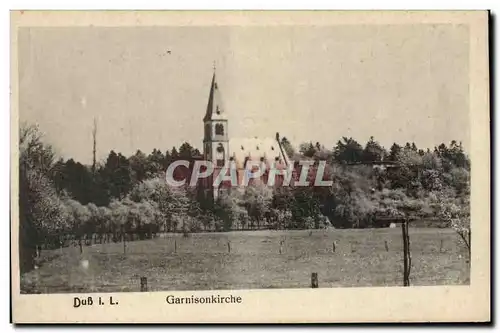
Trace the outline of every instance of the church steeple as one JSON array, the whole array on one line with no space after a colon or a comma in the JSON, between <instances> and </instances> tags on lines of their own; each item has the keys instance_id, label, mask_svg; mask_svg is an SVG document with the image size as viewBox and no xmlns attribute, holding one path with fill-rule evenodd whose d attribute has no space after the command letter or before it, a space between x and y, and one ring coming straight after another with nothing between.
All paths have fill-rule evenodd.
<instances>
[{"instance_id":1,"label":"church steeple","mask_svg":"<svg viewBox=\"0 0 500 333\"><path fill-rule=\"evenodd\" d=\"M225 111L223 106L217 81L216 76L215 65L211 84L208 103L206 113L203 121L219 119L222 120L226 119L225 116Z\"/></svg>"},{"instance_id":2,"label":"church steeple","mask_svg":"<svg viewBox=\"0 0 500 333\"><path fill-rule=\"evenodd\" d=\"M204 127L204 158L213 162L216 166L221 167L227 164L229 157L228 123L225 110L223 106L217 81L214 66L214 71L211 84L206 113L203 119Z\"/></svg>"}]
</instances>

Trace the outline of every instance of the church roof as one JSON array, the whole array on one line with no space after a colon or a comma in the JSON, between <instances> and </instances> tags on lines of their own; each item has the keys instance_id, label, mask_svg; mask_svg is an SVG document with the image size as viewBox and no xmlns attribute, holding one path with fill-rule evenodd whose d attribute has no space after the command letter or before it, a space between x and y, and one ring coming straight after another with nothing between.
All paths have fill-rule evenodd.
<instances>
[{"instance_id":1,"label":"church roof","mask_svg":"<svg viewBox=\"0 0 500 333\"><path fill-rule=\"evenodd\" d=\"M245 167L245 163L247 159L257 162L264 162L269 167L274 164L278 168L285 168L290 160L280 145L279 140L271 138L259 138L255 137L253 138L231 138L229 141L229 156L235 163L237 168L241 169Z\"/></svg>"},{"instance_id":2,"label":"church roof","mask_svg":"<svg viewBox=\"0 0 500 333\"><path fill-rule=\"evenodd\" d=\"M205 116L203 120L205 121L210 120L226 120L225 110L223 106L217 81L215 72L214 72L211 84L208 103L206 112Z\"/></svg>"}]
</instances>

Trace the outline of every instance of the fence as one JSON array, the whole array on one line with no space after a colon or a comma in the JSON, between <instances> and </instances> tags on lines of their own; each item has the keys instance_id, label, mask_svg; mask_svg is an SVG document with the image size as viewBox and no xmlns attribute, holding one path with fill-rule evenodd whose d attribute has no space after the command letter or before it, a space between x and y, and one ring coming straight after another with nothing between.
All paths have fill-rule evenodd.
<instances>
[{"instance_id":1,"label":"fence","mask_svg":"<svg viewBox=\"0 0 500 333\"><path fill-rule=\"evenodd\" d=\"M319 286L318 277L318 273L314 272L312 273L311 274L311 288L318 288ZM140 291L143 292L147 292L148 290L148 288L147 277L141 277L140 280Z\"/></svg>"}]
</instances>

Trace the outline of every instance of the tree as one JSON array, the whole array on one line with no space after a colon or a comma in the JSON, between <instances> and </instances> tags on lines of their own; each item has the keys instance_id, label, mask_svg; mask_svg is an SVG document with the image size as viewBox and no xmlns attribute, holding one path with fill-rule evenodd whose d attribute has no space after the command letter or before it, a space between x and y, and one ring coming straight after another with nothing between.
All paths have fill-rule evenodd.
<instances>
[{"instance_id":1,"label":"tree","mask_svg":"<svg viewBox=\"0 0 500 333\"><path fill-rule=\"evenodd\" d=\"M410 219L414 218L422 209L422 205L420 201L410 199L405 195L403 191L399 190L400 191L387 191L381 195L382 197L380 201L382 204L382 208L387 217L401 221L403 250L403 282L404 286L410 286L410 276L412 265L410 242L409 225Z\"/></svg>"},{"instance_id":2,"label":"tree","mask_svg":"<svg viewBox=\"0 0 500 333\"><path fill-rule=\"evenodd\" d=\"M402 147L397 144L398 143L393 143L393 145L391 146L388 159L395 162L399 161L401 150L402 152Z\"/></svg>"},{"instance_id":3,"label":"tree","mask_svg":"<svg viewBox=\"0 0 500 333\"><path fill-rule=\"evenodd\" d=\"M439 208L439 216L447 222L450 227L454 229L468 250L469 258L469 264L471 259L471 237L470 214L470 197L468 196L461 198L450 198L447 194L439 193L437 197L437 204Z\"/></svg>"},{"instance_id":4,"label":"tree","mask_svg":"<svg viewBox=\"0 0 500 333\"><path fill-rule=\"evenodd\" d=\"M292 187L277 187L274 191L271 206L271 215L273 227L277 229L282 229L287 228L293 224L292 222L293 214L292 215L293 207L296 205L295 200L294 191Z\"/></svg>"},{"instance_id":5,"label":"tree","mask_svg":"<svg viewBox=\"0 0 500 333\"><path fill-rule=\"evenodd\" d=\"M97 232L100 226L99 225L99 220L100 216L99 209L94 203L91 202L86 205L88 209L90 214L90 218L87 224L87 229L86 227L87 235L87 239L90 243L90 245L94 239L95 242L95 236L97 236L96 232Z\"/></svg>"},{"instance_id":6,"label":"tree","mask_svg":"<svg viewBox=\"0 0 500 333\"><path fill-rule=\"evenodd\" d=\"M306 157L310 157L311 158L314 156L317 151L316 147L311 142L307 143L303 143L300 145L299 152Z\"/></svg>"},{"instance_id":7,"label":"tree","mask_svg":"<svg viewBox=\"0 0 500 333\"><path fill-rule=\"evenodd\" d=\"M450 147L447 151L447 155L446 158L447 158L457 167L461 168L470 169L470 161L468 157L466 155L463 149L462 142L458 143L454 140L450 142Z\"/></svg>"},{"instance_id":8,"label":"tree","mask_svg":"<svg viewBox=\"0 0 500 333\"><path fill-rule=\"evenodd\" d=\"M67 199L65 203L68 212L67 216L71 219L72 229L77 238L81 254L83 251L83 245L82 243L84 235L88 233L89 229L89 225L92 217L91 212L88 207L75 200L71 199Z\"/></svg>"},{"instance_id":9,"label":"tree","mask_svg":"<svg viewBox=\"0 0 500 333\"><path fill-rule=\"evenodd\" d=\"M179 154L176 148L177 147L173 147L171 151L171 155L172 161L175 161L179 159Z\"/></svg>"},{"instance_id":10,"label":"tree","mask_svg":"<svg viewBox=\"0 0 500 333\"><path fill-rule=\"evenodd\" d=\"M112 222L111 226L113 235L113 241L116 242L120 241L120 239L125 239L125 226L127 222L128 218L128 210L126 206L120 201L113 199L109 205L111 218Z\"/></svg>"},{"instance_id":11,"label":"tree","mask_svg":"<svg viewBox=\"0 0 500 333\"><path fill-rule=\"evenodd\" d=\"M366 162L379 162L383 160L386 155L386 151L385 150L379 143L375 141L373 136L371 136L365 147L364 151L363 152L363 161Z\"/></svg>"},{"instance_id":12,"label":"tree","mask_svg":"<svg viewBox=\"0 0 500 333\"><path fill-rule=\"evenodd\" d=\"M316 218L321 215L320 208L320 204L318 199L311 187L296 187L293 191L294 198L293 200L294 204L291 209L293 224L288 227L302 229L308 228L307 229L315 227L310 222L315 220L311 220L308 218Z\"/></svg>"},{"instance_id":13,"label":"tree","mask_svg":"<svg viewBox=\"0 0 500 333\"><path fill-rule=\"evenodd\" d=\"M24 123L20 127L19 135L20 163L27 169L37 169L48 177L51 173L55 156L51 145L47 144L42 141L43 135L38 126Z\"/></svg>"},{"instance_id":14,"label":"tree","mask_svg":"<svg viewBox=\"0 0 500 333\"><path fill-rule=\"evenodd\" d=\"M351 138L344 137L338 141L336 146L333 148L334 154L334 158L337 162L341 163L345 163L349 164L362 162L363 158L363 148L358 142Z\"/></svg>"},{"instance_id":15,"label":"tree","mask_svg":"<svg viewBox=\"0 0 500 333\"><path fill-rule=\"evenodd\" d=\"M251 220L257 222L257 227L259 228L263 219L269 211L271 203L272 197L272 189L264 184L254 184L256 185L247 186L243 197L247 210L249 216Z\"/></svg>"},{"instance_id":16,"label":"tree","mask_svg":"<svg viewBox=\"0 0 500 333\"><path fill-rule=\"evenodd\" d=\"M425 190L432 192L437 191L441 191L443 187L443 183L441 177L441 175L439 171L434 169L424 169L421 174L420 179L422 185Z\"/></svg>"},{"instance_id":17,"label":"tree","mask_svg":"<svg viewBox=\"0 0 500 333\"><path fill-rule=\"evenodd\" d=\"M193 207L194 203L184 188L174 187L169 186L164 179L158 178L154 178L145 181L135 186L130 193L130 199L136 202L140 202L144 200L156 203L159 212L157 218L163 226L164 231L175 231L179 225L187 229L189 225L183 223L188 215L197 212L197 208Z\"/></svg>"},{"instance_id":18,"label":"tree","mask_svg":"<svg viewBox=\"0 0 500 333\"><path fill-rule=\"evenodd\" d=\"M65 228L65 223L63 207L49 179L38 170L26 170L23 166L20 170L20 216L24 219L20 221L20 244L26 251L22 253L28 253L37 246L45 245L51 237L55 236ZM28 268L33 266L26 262Z\"/></svg>"},{"instance_id":19,"label":"tree","mask_svg":"<svg viewBox=\"0 0 500 333\"><path fill-rule=\"evenodd\" d=\"M244 193L239 190L235 190L231 191L224 191L221 196L218 202L218 210L217 212L223 224L217 228L226 231L233 229L243 229L247 227L250 217L247 210L246 210Z\"/></svg>"},{"instance_id":20,"label":"tree","mask_svg":"<svg viewBox=\"0 0 500 333\"><path fill-rule=\"evenodd\" d=\"M470 173L467 169L460 167L456 167L458 168L453 168L450 172L450 185L455 189L457 197L468 197L470 194Z\"/></svg>"},{"instance_id":21,"label":"tree","mask_svg":"<svg viewBox=\"0 0 500 333\"><path fill-rule=\"evenodd\" d=\"M408 166L418 166L422 165L423 161L423 157L419 154L417 150L411 148L411 146L407 143L406 145L401 151L399 155L399 161L404 164Z\"/></svg>"},{"instance_id":22,"label":"tree","mask_svg":"<svg viewBox=\"0 0 500 333\"><path fill-rule=\"evenodd\" d=\"M112 219L111 221L112 215L112 214L111 210L107 207L102 206L98 208L97 223L96 228L101 238L101 243L110 241L110 236L113 232Z\"/></svg>"},{"instance_id":23,"label":"tree","mask_svg":"<svg viewBox=\"0 0 500 333\"><path fill-rule=\"evenodd\" d=\"M291 143L286 137L283 137L281 140L281 145L286 154L287 155L291 158L293 158L295 154L295 149L294 149L292 144Z\"/></svg>"},{"instance_id":24,"label":"tree","mask_svg":"<svg viewBox=\"0 0 500 333\"><path fill-rule=\"evenodd\" d=\"M131 170L132 182L135 184L140 182L152 176L151 173L151 169L149 165L148 166L148 161L147 157L141 150L137 150L135 154L129 158L129 163Z\"/></svg>"},{"instance_id":25,"label":"tree","mask_svg":"<svg viewBox=\"0 0 500 333\"><path fill-rule=\"evenodd\" d=\"M199 151L186 142L184 142L179 148L179 158L184 160L191 161L195 156L199 155Z\"/></svg>"},{"instance_id":26,"label":"tree","mask_svg":"<svg viewBox=\"0 0 500 333\"><path fill-rule=\"evenodd\" d=\"M64 210L50 178L55 154L53 152L51 146L43 143L42 135L37 126L23 124L20 129L19 147L20 151L19 160L19 202L20 216L19 225L20 269L22 273L29 271L34 267L36 253L37 248L41 249L41 244L46 243L49 237L53 236L65 227Z\"/></svg>"},{"instance_id":27,"label":"tree","mask_svg":"<svg viewBox=\"0 0 500 333\"><path fill-rule=\"evenodd\" d=\"M101 171L104 185L108 192L111 198L122 199L127 195L132 187L132 173L128 159L120 153L116 154L113 150L109 154L103 169Z\"/></svg>"},{"instance_id":28,"label":"tree","mask_svg":"<svg viewBox=\"0 0 500 333\"><path fill-rule=\"evenodd\" d=\"M152 149L154 150L148 155L147 160L147 171L146 169L148 179L158 177L161 173L162 171L166 170L167 164L166 166L166 161L165 157L161 151L156 149Z\"/></svg>"},{"instance_id":29,"label":"tree","mask_svg":"<svg viewBox=\"0 0 500 333\"><path fill-rule=\"evenodd\" d=\"M434 152L432 152L428 151L421 155L422 157L422 167L427 170L435 170L439 172L440 173L442 173L442 162L440 157Z\"/></svg>"},{"instance_id":30,"label":"tree","mask_svg":"<svg viewBox=\"0 0 500 333\"><path fill-rule=\"evenodd\" d=\"M86 204L95 200L93 196L96 192L95 188L96 184L94 180L94 176L90 169L82 164L71 159L70 159L65 162L58 161L53 168L52 177L59 194L64 190L64 191L68 192L71 197L83 204Z\"/></svg>"}]
</instances>

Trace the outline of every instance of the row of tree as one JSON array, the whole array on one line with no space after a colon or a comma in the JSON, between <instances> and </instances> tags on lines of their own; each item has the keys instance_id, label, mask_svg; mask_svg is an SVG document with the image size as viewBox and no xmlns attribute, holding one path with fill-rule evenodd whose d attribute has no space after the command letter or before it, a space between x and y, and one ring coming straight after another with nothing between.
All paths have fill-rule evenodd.
<instances>
[{"instance_id":1,"label":"row of tree","mask_svg":"<svg viewBox=\"0 0 500 333\"><path fill-rule=\"evenodd\" d=\"M330 151L318 142L314 144L312 142L306 143L301 143L298 156L288 140L284 137L281 142L288 154L291 156L303 157L302 156L344 164L368 164L376 162L410 162L407 158L416 158L431 154L441 158L448 170L452 167L457 167L470 168L470 162L463 149L462 143L452 140L449 146L443 143L435 147L432 152L428 147L426 150L418 148L414 142L410 143L408 142L403 146L394 142L388 151L382 146L372 137L368 140L364 147L352 138L343 137Z\"/></svg>"},{"instance_id":2,"label":"row of tree","mask_svg":"<svg viewBox=\"0 0 500 333\"><path fill-rule=\"evenodd\" d=\"M110 151L104 163L99 163L93 168L71 159L66 160L60 159L53 165L50 171L50 177L53 181L57 193L68 192L76 200L83 204L92 203L101 206L108 206L113 199L124 199L135 185L147 179L158 177L173 162L180 159L191 160L200 156L200 152L188 143L183 143L178 149L174 147L164 154L159 150L155 149L148 155L139 150L134 155L127 157L114 151Z\"/></svg>"},{"instance_id":3,"label":"row of tree","mask_svg":"<svg viewBox=\"0 0 500 333\"><path fill-rule=\"evenodd\" d=\"M93 203L99 206L108 206L113 199L124 199L135 185L147 179L159 177L171 163L179 159L192 160L201 156L200 151L186 142L178 148L174 147L164 153L156 148L148 155L139 150L133 155L128 157L111 150L104 162L95 166L95 170L72 159L65 160L59 159L50 169L50 178L53 182L57 193L67 192L76 200L84 204ZM456 141L452 141L449 147L444 144L434 147L434 151L418 149L414 143L407 143L403 146L394 143L388 151L372 138L366 143L364 148L352 138L343 138L330 150L326 149L318 141L315 145L310 142L301 144L298 154L285 136L281 141L284 148L292 159L297 160L305 157L314 159L327 161L330 165L339 164L365 164L384 161L418 165L423 160L433 159L441 164L445 171L449 172L456 167L469 170L469 161L462 148Z\"/></svg>"},{"instance_id":4,"label":"row of tree","mask_svg":"<svg viewBox=\"0 0 500 333\"><path fill-rule=\"evenodd\" d=\"M161 173L176 159L195 159L200 152L187 143L164 153L156 149L148 156L139 151L130 158L111 151L104 163L93 168L71 160L56 160L52 148L44 142L36 126L21 127L20 138L20 238L22 265L26 271L32 267L35 245L63 246L70 238L82 247L87 242L106 242L150 238L161 232L181 231L185 232L267 228L286 229L322 228L331 225L342 228L382 226L388 218L400 218L411 215L416 218L443 217L445 226L465 226L468 220L468 210L470 162L461 145L453 142L448 146L441 144L433 150L422 150L409 143L402 146L394 144L388 152L371 137L364 148L351 138L344 138L330 151L321 145L302 144L296 153L286 138L281 139L283 146L294 160L306 158L328 161L324 179L333 181L333 185L326 187L298 187L294 186L273 188L263 185L256 185L243 189L230 189L223 192L215 203L211 202L202 188L171 188L164 180ZM308 177L315 179L314 167ZM383 161L393 162L388 164L372 164Z\"/></svg>"}]
</instances>

